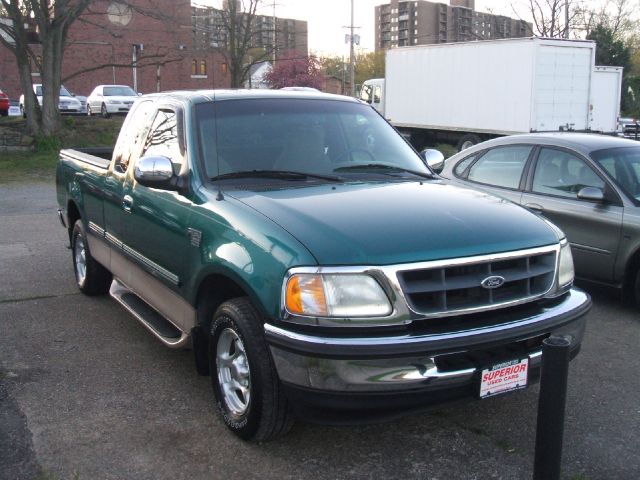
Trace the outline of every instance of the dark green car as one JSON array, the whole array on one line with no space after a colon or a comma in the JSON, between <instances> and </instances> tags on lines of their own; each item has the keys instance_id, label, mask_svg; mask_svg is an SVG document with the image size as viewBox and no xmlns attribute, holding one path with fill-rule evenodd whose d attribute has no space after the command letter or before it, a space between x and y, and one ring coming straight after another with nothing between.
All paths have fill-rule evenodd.
<instances>
[{"instance_id":1,"label":"dark green car","mask_svg":"<svg viewBox=\"0 0 640 480\"><path fill-rule=\"evenodd\" d=\"M463 397L482 398L526 387L538 375L542 339L559 334L569 339L574 356L580 348L590 298L573 287L573 265L567 242L560 231L531 212L493 196L453 186L434 175L417 154L374 110L354 99L311 92L204 91L165 93L141 97L128 115L113 152L64 150L56 173L61 222L68 229L78 288L88 295L108 292L164 343L173 348L193 347L198 372L212 376L215 403L225 424L242 438L263 440L285 432L294 416L363 418Z\"/></svg>"}]
</instances>

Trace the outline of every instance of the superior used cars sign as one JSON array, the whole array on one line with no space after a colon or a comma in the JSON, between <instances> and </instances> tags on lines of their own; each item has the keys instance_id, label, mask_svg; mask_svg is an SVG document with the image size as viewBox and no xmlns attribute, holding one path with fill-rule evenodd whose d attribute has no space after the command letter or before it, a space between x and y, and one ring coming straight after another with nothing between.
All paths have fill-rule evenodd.
<instances>
[{"instance_id":1,"label":"superior used cars sign","mask_svg":"<svg viewBox=\"0 0 640 480\"><path fill-rule=\"evenodd\" d=\"M510 391L524 388L527 386L528 370L528 358L526 359L509 361L500 363L482 371L480 390L480 398L485 398Z\"/></svg>"}]
</instances>

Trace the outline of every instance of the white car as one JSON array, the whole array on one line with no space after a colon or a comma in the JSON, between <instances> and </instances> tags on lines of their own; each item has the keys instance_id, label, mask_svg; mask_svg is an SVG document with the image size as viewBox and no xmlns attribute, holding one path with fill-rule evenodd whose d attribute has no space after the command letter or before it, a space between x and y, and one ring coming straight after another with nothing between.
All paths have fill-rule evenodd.
<instances>
[{"instance_id":1,"label":"white car","mask_svg":"<svg viewBox=\"0 0 640 480\"><path fill-rule=\"evenodd\" d=\"M99 114L106 118L113 114L126 114L130 109L134 102L138 98L138 94L130 87L125 85L98 85L87 98L87 115Z\"/></svg>"},{"instance_id":2,"label":"white car","mask_svg":"<svg viewBox=\"0 0 640 480\"><path fill-rule=\"evenodd\" d=\"M59 110L61 114L81 114L85 112L85 110L81 102L77 99L63 86L61 86L59 96ZM43 89L42 84L33 84L33 89L37 97L38 102L42 107L43 99ZM19 101L20 110L23 116L25 116L24 109L24 95L21 95Z\"/></svg>"}]
</instances>

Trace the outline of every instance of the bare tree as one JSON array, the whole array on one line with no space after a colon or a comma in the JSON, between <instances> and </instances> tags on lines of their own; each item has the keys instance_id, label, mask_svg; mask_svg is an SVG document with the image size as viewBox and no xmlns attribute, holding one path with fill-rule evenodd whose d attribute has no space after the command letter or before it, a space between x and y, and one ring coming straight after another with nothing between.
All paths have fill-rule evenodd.
<instances>
[{"instance_id":1,"label":"bare tree","mask_svg":"<svg viewBox=\"0 0 640 480\"><path fill-rule=\"evenodd\" d=\"M0 13L10 21L0 25L6 37L1 40L4 46L14 53L17 62L21 86L25 96L24 104L29 130L34 134L54 135L58 129L60 123L58 106L62 63L67 36L70 27L87 7L91 0L0 0ZM42 112L40 116L37 100L31 85L31 64L36 61L36 56L30 46L31 39L25 25L32 25L37 27L38 40L42 47L41 61L39 65L43 88Z\"/></svg>"},{"instance_id":2,"label":"bare tree","mask_svg":"<svg viewBox=\"0 0 640 480\"><path fill-rule=\"evenodd\" d=\"M248 78L251 67L256 64L270 59L274 53L276 48L275 41L276 25L273 23L268 26L264 26L258 22L259 17L257 13L265 2L261 0L224 0L222 8L210 10L214 15L214 23L206 28L206 33L215 38L214 47L225 59L230 77L231 88L240 88ZM272 40L268 42L263 41L264 36Z\"/></svg>"},{"instance_id":3,"label":"bare tree","mask_svg":"<svg viewBox=\"0 0 640 480\"><path fill-rule=\"evenodd\" d=\"M583 9L582 4L579 0L526 0L526 8L532 19L534 33L539 36L549 38L568 38L573 32L574 36L577 22L580 17L580 13Z\"/></svg>"},{"instance_id":4,"label":"bare tree","mask_svg":"<svg viewBox=\"0 0 640 480\"><path fill-rule=\"evenodd\" d=\"M583 32L586 37L599 25L604 27L611 32L615 38L625 38L638 33L638 19L636 15L638 0L608 0L597 9L583 8L579 10L577 18L577 25Z\"/></svg>"}]
</instances>

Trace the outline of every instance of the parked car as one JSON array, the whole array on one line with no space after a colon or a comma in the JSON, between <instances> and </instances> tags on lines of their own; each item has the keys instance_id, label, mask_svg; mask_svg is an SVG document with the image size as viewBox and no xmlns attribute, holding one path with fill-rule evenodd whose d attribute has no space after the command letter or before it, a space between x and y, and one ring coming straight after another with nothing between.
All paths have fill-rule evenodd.
<instances>
[{"instance_id":1,"label":"parked car","mask_svg":"<svg viewBox=\"0 0 640 480\"><path fill-rule=\"evenodd\" d=\"M9 111L10 103L9 98L0 88L0 116L7 116Z\"/></svg>"},{"instance_id":2,"label":"parked car","mask_svg":"<svg viewBox=\"0 0 640 480\"><path fill-rule=\"evenodd\" d=\"M640 125L637 120L637 119L629 117L622 117L618 119L618 134L627 137L631 137L635 139L636 135L640 136Z\"/></svg>"},{"instance_id":3,"label":"parked car","mask_svg":"<svg viewBox=\"0 0 640 480\"><path fill-rule=\"evenodd\" d=\"M59 110L61 114L82 114L84 111L81 102L77 99L61 84L59 95ZM42 84L33 84L33 89L36 95L39 104L42 106L43 102L43 88ZM24 108L24 95L21 95L19 102L20 109L23 116L26 116Z\"/></svg>"},{"instance_id":4,"label":"parked car","mask_svg":"<svg viewBox=\"0 0 640 480\"><path fill-rule=\"evenodd\" d=\"M21 115L21 111L20 109L18 100L10 100L10 104L8 112L9 117L10 116L19 116Z\"/></svg>"},{"instance_id":5,"label":"parked car","mask_svg":"<svg viewBox=\"0 0 640 480\"><path fill-rule=\"evenodd\" d=\"M640 305L640 145L634 141L604 135L569 133L551 133L508 136L484 142L451 157L445 163L441 175L465 185L501 196L541 214L564 231L571 245L575 265L576 277L621 288L626 287Z\"/></svg>"},{"instance_id":6,"label":"parked car","mask_svg":"<svg viewBox=\"0 0 640 480\"><path fill-rule=\"evenodd\" d=\"M88 113L87 112L87 97L82 95L78 95L72 92L71 91L71 95L79 101L81 105L81 109L79 113L84 114Z\"/></svg>"},{"instance_id":7,"label":"parked car","mask_svg":"<svg viewBox=\"0 0 640 480\"><path fill-rule=\"evenodd\" d=\"M120 113L125 114L129 111L134 102L138 98L138 94L130 87L125 85L98 85L87 98L87 114L90 116L98 113L107 118L112 114Z\"/></svg>"}]
</instances>

